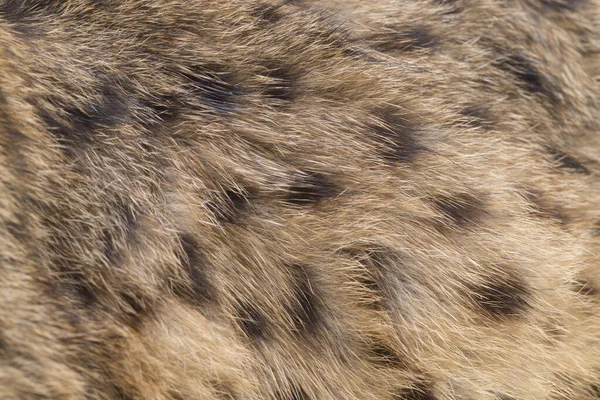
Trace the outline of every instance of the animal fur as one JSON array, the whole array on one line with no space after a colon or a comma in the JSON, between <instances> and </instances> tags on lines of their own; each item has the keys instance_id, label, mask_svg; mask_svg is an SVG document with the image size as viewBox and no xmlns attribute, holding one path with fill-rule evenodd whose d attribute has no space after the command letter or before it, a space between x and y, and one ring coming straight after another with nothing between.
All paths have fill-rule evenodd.
<instances>
[{"instance_id":1,"label":"animal fur","mask_svg":"<svg viewBox=\"0 0 600 400\"><path fill-rule=\"evenodd\" d=\"M0 0L0 399L341 400L571 400L600 398L600 2L596 0L350 0L264 2L220 0Z\"/></svg>"}]
</instances>

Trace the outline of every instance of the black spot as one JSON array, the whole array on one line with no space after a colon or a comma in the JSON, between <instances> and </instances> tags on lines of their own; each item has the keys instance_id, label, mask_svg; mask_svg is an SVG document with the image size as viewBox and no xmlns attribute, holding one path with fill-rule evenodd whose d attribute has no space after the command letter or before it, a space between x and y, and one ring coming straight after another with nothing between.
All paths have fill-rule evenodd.
<instances>
[{"instance_id":1,"label":"black spot","mask_svg":"<svg viewBox=\"0 0 600 400\"><path fill-rule=\"evenodd\" d=\"M64 4L64 1L58 0L3 0L0 4L0 14L10 22L21 22L25 19L30 19L44 14L50 12L58 12Z\"/></svg>"},{"instance_id":2,"label":"black spot","mask_svg":"<svg viewBox=\"0 0 600 400\"><path fill-rule=\"evenodd\" d=\"M562 12L567 11L572 12L577 11L578 8L585 3L585 0L538 0L542 10L558 12Z\"/></svg>"},{"instance_id":3,"label":"black spot","mask_svg":"<svg viewBox=\"0 0 600 400\"><path fill-rule=\"evenodd\" d=\"M104 229L102 235L102 250L105 257L108 262L112 265L118 264L122 260L122 256L120 252L117 247L113 233L109 229Z\"/></svg>"},{"instance_id":4,"label":"black spot","mask_svg":"<svg viewBox=\"0 0 600 400\"><path fill-rule=\"evenodd\" d=\"M263 95L270 98L287 102L293 101L296 97L298 93L298 83L299 75L288 66L273 63L266 65L267 71L265 75L269 78L263 91Z\"/></svg>"},{"instance_id":5,"label":"black spot","mask_svg":"<svg viewBox=\"0 0 600 400\"><path fill-rule=\"evenodd\" d=\"M320 325L323 319L319 296L313 279L310 278L310 272L307 266L297 264L289 266L293 276L294 280L293 284L294 296L291 300L292 302L288 311L291 315L294 321L295 327L295 332L303 334L314 334Z\"/></svg>"},{"instance_id":6,"label":"black spot","mask_svg":"<svg viewBox=\"0 0 600 400\"><path fill-rule=\"evenodd\" d=\"M493 317L506 318L519 315L523 311L529 307L528 298L529 294L526 286L524 282L509 274L502 276L496 275L488 277L485 282L476 287L472 284L469 295L477 306Z\"/></svg>"},{"instance_id":7,"label":"black spot","mask_svg":"<svg viewBox=\"0 0 600 400\"><path fill-rule=\"evenodd\" d=\"M215 391L218 398L225 400L235 400L238 398L233 389L230 385L224 382L218 382L212 381L211 384Z\"/></svg>"},{"instance_id":8,"label":"black spot","mask_svg":"<svg viewBox=\"0 0 600 400\"><path fill-rule=\"evenodd\" d=\"M296 205L306 205L316 203L328 198L334 197L338 191L334 184L324 174L320 173L308 172L310 173L304 173L297 178L294 184L289 187L286 202Z\"/></svg>"},{"instance_id":9,"label":"black spot","mask_svg":"<svg viewBox=\"0 0 600 400\"><path fill-rule=\"evenodd\" d=\"M186 80L183 87L188 90L192 96L198 97L202 106L222 113L231 112L235 110L237 103L237 97L242 94L242 89L231 81L231 74L225 71L223 67L216 65L211 65L207 66L197 66L180 73Z\"/></svg>"},{"instance_id":10,"label":"black spot","mask_svg":"<svg viewBox=\"0 0 600 400\"><path fill-rule=\"evenodd\" d=\"M77 305L85 308L89 308L95 305L98 301L98 297L92 285L81 272L74 272L65 272L60 275L61 292L65 294L77 303Z\"/></svg>"},{"instance_id":11,"label":"black spot","mask_svg":"<svg viewBox=\"0 0 600 400\"><path fill-rule=\"evenodd\" d=\"M291 0L287 0L275 5L265 4L260 4L256 6L251 10L251 14L256 17L263 21L270 23L276 23L280 21L282 17L280 12L280 8L287 3L291 2Z\"/></svg>"},{"instance_id":12,"label":"black spot","mask_svg":"<svg viewBox=\"0 0 600 400\"><path fill-rule=\"evenodd\" d=\"M240 301L237 308L237 323L240 328L249 339L260 342L268 338L269 333L267 328L268 318L259 308L246 301Z\"/></svg>"},{"instance_id":13,"label":"black spot","mask_svg":"<svg viewBox=\"0 0 600 400\"><path fill-rule=\"evenodd\" d=\"M375 140L384 145L384 149L380 152L382 156L386 161L393 162L399 161L404 162L409 162L414 160L417 154L426 148L417 143L415 136L416 129L413 123L390 110L384 110L376 113L382 124L371 125L371 130Z\"/></svg>"},{"instance_id":14,"label":"black spot","mask_svg":"<svg viewBox=\"0 0 600 400\"><path fill-rule=\"evenodd\" d=\"M543 218L549 218L554 220L561 225L566 225L571 221L567 213L563 208L556 204L554 204L546 198L538 190L531 190L525 194L525 197L528 201L533 212L533 215Z\"/></svg>"},{"instance_id":15,"label":"black spot","mask_svg":"<svg viewBox=\"0 0 600 400\"><path fill-rule=\"evenodd\" d=\"M174 284L173 290L175 294L193 305L200 306L204 306L208 302L216 302L216 289L211 282L209 275L209 264L201 252L197 241L190 234L184 234L179 237L183 252L179 256L180 264L187 274L191 283L191 286L187 284Z\"/></svg>"},{"instance_id":16,"label":"black spot","mask_svg":"<svg viewBox=\"0 0 600 400\"><path fill-rule=\"evenodd\" d=\"M359 247L357 248L346 248L341 250L340 253L353 259L359 263L363 268L355 278L356 280L367 292L362 294L363 305L378 310L386 309L386 285L387 265L394 256L392 251L381 246L372 249Z\"/></svg>"},{"instance_id":17,"label":"black spot","mask_svg":"<svg viewBox=\"0 0 600 400\"><path fill-rule=\"evenodd\" d=\"M594 296L599 294L599 292L597 288L587 281L582 279L581 279L574 281L573 289L580 294L586 296Z\"/></svg>"},{"instance_id":18,"label":"black spot","mask_svg":"<svg viewBox=\"0 0 600 400\"><path fill-rule=\"evenodd\" d=\"M484 212L483 207L483 201L473 195L466 193L460 193L450 196L443 195L437 197L435 200L435 207L439 210L451 221L456 225L460 227L464 227L477 222Z\"/></svg>"},{"instance_id":19,"label":"black spot","mask_svg":"<svg viewBox=\"0 0 600 400\"><path fill-rule=\"evenodd\" d=\"M276 400L310 400L310 398L304 390L300 387L298 385L292 384L288 391L278 391L275 395Z\"/></svg>"},{"instance_id":20,"label":"black spot","mask_svg":"<svg viewBox=\"0 0 600 400\"><path fill-rule=\"evenodd\" d=\"M592 386L591 384L591 389L592 395L593 395L598 399L600 399L600 384L593 384Z\"/></svg>"},{"instance_id":21,"label":"black spot","mask_svg":"<svg viewBox=\"0 0 600 400\"><path fill-rule=\"evenodd\" d=\"M497 398L500 400L515 400L515 398L511 396L504 394L502 394L496 393Z\"/></svg>"},{"instance_id":22,"label":"black spot","mask_svg":"<svg viewBox=\"0 0 600 400\"><path fill-rule=\"evenodd\" d=\"M588 175L590 174L590 170L574 157L567 154L555 148L549 148L548 150L552 156L558 167L570 170L579 173L583 174Z\"/></svg>"},{"instance_id":23,"label":"black spot","mask_svg":"<svg viewBox=\"0 0 600 400\"><path fill-rule=\"evenodd\" d=\"M370 345L368 353L370 361L381 366L389 368L402 369L406 368L407 366L406 362L402 360L396 351L383 342L378 341Z\"/></svg>"},{"instance_id":24,"label":"black spot","mask_svg":"<svg viewBox=\"0 0 600 400\"><path fill-rule=\"evenodd\" d=\"M396 30L382 31L368 38L373 48L381 52L400 51L409 51L419 49L433 48L438 44L439 39L431 35L428 29L423 26L402 30Z\"/></svg>"},{"instance_id":25,"label":"black spot","mask_svg":"<svg viewBox=\"0 0 600 400\"><path fill-rule=\"evenodd\" d=\"M132 394L129 393L123 388L119 385L114 382L113 382L109 385L111 385L114 397L112 397L116 400L133 400L138 397L136 397Z\"/></svg>"},{"instance_id":26,"label":"black spot","mask_svg":"<svg viewBox=\"0 0 600 400\"><path fill-rule=\"evenodd\" d=\"M136 329L139 329L146 319L153 315L151 301L143 296L137 294L132 291L120 293L120 305L123 312L123 320L132 327Z\"/></svg>"},{"instance_id":27,"label":"black spot","mask_svg":"<svg viewBox=\"0 0 600 400\"><path fill-rule=\"evenodd\" d=\"M240 214L247 210L247 209L250 204L250 199L254 197L254 190L246 188L241 189L239 188L232 188L224 191L224 200L214 200L207 203L206 206L219 221L233 224L239 221Z\"/></svg>"},{"instance_id":28,"label":"black spot","mask_svg":"<svg viewBox=\"0 0 600 400\"><path fill-rule=\"evenodd\" d=\"M488 131L494 127L494 119L489 109L484 107L476 106L469 106L461 110L461 114L468 118L462 120L462 122L468 126L477 127L481 127Z\"/></svg>"},{"instance_id":29,"label":"black spot","mask_svg":"<svg viewBox=\"0 0 600 400\"><path fill-rule=\"evenodd\" d=\"M398 400L436 400L436 398L429 387L422 383L418 383L415 387L411 388L403 388L396 391L392 393L392 398Z\"/></svg>"},{"instance_id":30,"label":"black spot","mask_svg":"<svg viewBox=\"0 0 600 400\"><path fill-rule=\"evenodd\" d=\"M96 94L96 99L81 106L69 106L55 99L55 106L59 109L60 115L44 109L38 110L38 114L50 132L56 137L59 142L67 147L66 153L73 155L73 151L68 148L80 148L93 142L95 137L94 131L100 128L112 128L126 121L130 111L127 96L121 89L122 81L107 80Z\"/></svg>"},{"instance_id":31,"label":"black spot","mask_svg":"<svg viewBox=\"0 0 600 400\"><path fill-rule=\"evenodd\" d=\"M17 216L18 222L9 221L5 222L6 229L9 234L18 241L25 244L28 238L28 234L26 229L23 223L24 217L22 216Z\"/></svg>"},{"instance_id":32,"label":"black spot","mask_svg":"<svg viewBox=\"0 0 600 400\"><path fill-rule=\"evenodd\" d=\"M150 112L147 118L149 119L143 123L159 123L163 122L166 123L171 122L178 118L183 104L182 100L177 96L173 94L164 94L162 95L156 95L150 98L141 100L140 103L143 107L147 107L150 111Z\"/></svg>"},{"instance_id":33,"label":"black spot","mask_svg":"<svg viewBox=\"0 0 600 400\"><path fill-rule=\"evenodd\" d=\"M550 80L537 69L532 61L519 54L513 54L501 58L494 63L495 66L510 73L517 78L522 87L533 93L541 94L555 104L560 100L558 88L550 82Z\"/></svg>"}]
</instances>

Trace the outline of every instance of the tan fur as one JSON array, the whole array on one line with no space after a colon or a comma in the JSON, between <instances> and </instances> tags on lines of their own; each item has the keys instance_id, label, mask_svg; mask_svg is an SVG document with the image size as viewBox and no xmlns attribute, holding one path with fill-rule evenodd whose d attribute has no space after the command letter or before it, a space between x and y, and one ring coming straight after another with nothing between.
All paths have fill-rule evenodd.
<instances>
[{"instance_id":1,"label":"tan fur","mask_svg":"<svg viewBox=\"0 0 600 400\"><path fill-rule=\"evenodd\" d=\"M600 87L600 3L596 0L460 0L292 1L106 0L0 0L0 399L242 399L297 400L320 399L493 400L595 399L600 397Z\"/></svg>"}]
</instances>

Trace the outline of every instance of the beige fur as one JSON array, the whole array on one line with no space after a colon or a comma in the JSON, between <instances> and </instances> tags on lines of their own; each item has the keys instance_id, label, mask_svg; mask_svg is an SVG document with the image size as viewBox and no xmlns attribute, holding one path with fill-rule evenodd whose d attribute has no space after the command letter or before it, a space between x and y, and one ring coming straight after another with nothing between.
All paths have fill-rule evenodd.
<instances>
[{"instance_id":1,"label":"beige fur","mask_svg":"<svg viewBox=\"0 0 600 400\"><path fill-rule=\"evenodd\" d=\"M286 1L282 2L171 0L0 0L0 399L393 400L556 400L600 398L600 87L599 0L466 0Z\"/></svg>"}]
</instances>

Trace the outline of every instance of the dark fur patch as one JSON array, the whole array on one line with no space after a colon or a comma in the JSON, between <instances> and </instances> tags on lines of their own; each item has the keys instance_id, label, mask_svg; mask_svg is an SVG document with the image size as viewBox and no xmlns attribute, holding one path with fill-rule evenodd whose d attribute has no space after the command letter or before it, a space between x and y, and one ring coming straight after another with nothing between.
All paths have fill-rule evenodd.
<instances>
[{"instance_id":1,"label":"dark fur patch","mask_svg":"<svg viewBox=\"0 0 600 400\"><path fill-rule=\"evenodd\" d=\"M217 65L208 65L206 66L196 66L184 72L179 73L187 80L184 83L184 88L188 90L192 96L198 97L202 106L221 113L231 112L236 109L238 102L237 98L242 94L242 89L231 81L231 74L227 72L224 67Z\"/></svg>"},{"instance_id":2,"label":"dark fur patch","mask_svg":"<svg viewBox=\"0 0 600 400\"><path fill-rule=\"evenodd\" d=\"M321 173L309 172L298 176L294 184L288 188L288 193L286 197L286 202L296 205L307 205L320 202L325 199L333 197L338 193L336 186L331 182L327 176Z\"/></svg>"},{"instance_id":3,"label":"dark fur patch","mask_svg":"<svg viewBox=\"0 0 600 400\"><path fill-rule=\"evenodd\" d=\"M251 340L259 342L267 339L269 335L268 326L268 317L257 306L253 305L246 301L240 301L236 310L237 317L236 320L237 324L247 337Z\"/></svg>"},{"instance_id":4,"label":"dark fur patch","mask_svg":"<svg viewBox=\"0 0 600 400\"><path fill-rule=\"evenodd\" d=\"M115 265L121 262L122 258L121 254L118 250L113 233L109 229L104 229L102 235L102 250L104 255L106 259L111 265Z\"/></svg>"},{"instance_id":5,"label":"dark fur patch","mask_svg":"<svg viewBox=\"0 0 600 400\"><path fill-rule=\"evenodd\" d=\"M173 94L164 94L162 95L156 95L150 98L141 100L140 103L143 107L147 107L150 111L149 120L143 122L147 124L148 122L165 123L171 122L177 119L180 114L182 106L182 99Z\"/></svg>"},{"instance_id":6,"label":"dark fur patch","mask_svg":"<svg viewBox=\"0 0 600 400\"><path fill-rule=\"evenodd\" d=\"M260 4L256 6L251 10L251 14L256 17L263 21L270 23L276 23L280 21L282 17L280 10L281 7L293 1L294 0L283 0L278 4L274 5L266 4Z\"/></svg>"},{"instance_id":7,"label":"dark fur patch","mask_svg":"<svg viewBox=\"0 0 600 400\"><path fill-rule=\"evenodd\" d=\"M520 85L530 92L542 95L554 103L560 102L559 89L543 74L538 70L533 61L528 59L522 55L518 54L512 54L501 58L494 63L495 66L505 71L509 72L516 77Z\"/></svg>"},{"instance_id":8,"label":"dark fur patch","mask_svg":"<svg viewBox=\"0 0 600 400\"><path fill-rule=\"evenodd\" d=\"M516 316L529 307L528 299L529 295L528 289L524 281L510 274L503 276L494 275L487 278L486 282L481 283L478 287L472 286L469 295L477 306L491 316L497 318L507 318Z\"/></svg>"},{"instance_id":9,"label":"dark fur patch","mask_svg":"<svg viewBox=\"0 0 600 400\"><path fill-rule=\"evenodd\" d=\"M294 331L304 335L309 334L314 334L321 324L323 320L321 303L313 281L310 277L310 272L308 267L303 265L291 265L289 269L291 270L294 280L293 285L294 295L291 301L290 308L288 311L291 315L295 325Z\"/></svg>"},{"instance_id":10,"label":"dark fur patch","mask_svg":"<svg viewBox=\"0 0 600 400\"><path fill-rule=\"evenodd\" d=\"M488 108L477 106L468 106L461 110L461 114L468 118L460 120L468 126L477 127L481 127L488 131L494 127L494 119L490 112Z\"/></svg>"},{"instance_id":11,"label":"dark fur patch","mask_svg":"<svg viewBox=\"0 0 600 400\"><path fill-rule=\"evenodd\" d=\"M224 382L218 382L212 381L211 384L215 391L218 398L225 400L234 400L239 399L235 393L234 389L228 384Z\"/></svg>"},{"instance_id":12,"label":"dark fur patch","mask_svg":"<svg viewBox=\"0 0 600 400\"><path fill-rule=\"evenodd\" d=\"M61 292L65 294L70 298L76 302L78 306L85 308L90 308L98 302L98 298L95 290L82 273L78 272L69 272L65 273L62 273L60 277L60 282Z\"/></svg>"},{"instance_id":13,"label":"dark fur patch","mask_svg":"<svg viewBox=\"0 0 600 400\"><path fill-rule=\"evenodd\" d=\"M542 9L547 11L562 12L566 11L573 12L577 11L579 7L585 3L585 0L538 0L539 4Z\"/></svg>"},{"instance_id":14,"label":"dark fur patch","mask_svg":"<svg viewBox=\"0 0 600 400\"><path fill-rule=\"evenodd\" d=\"M445 215L454 224L460 227L466 227L477 222L484 212L484 206L483 201L471 194L467 193L461 193L450 196L438 196L435 200L435 207Z\"/></svg>"},{"instance_id":15,"label":"dark fur patch","mask_svg":"<svg viewBox=\"0 0 600 400\"><path fill-rule=\"evenodd\" d=\"M437 400L432 391L428 386L423 383L419 383L413 388L403 388L393 392L392 397L393 399L402 400Z\"/></svg>"},{"instance_id":16,"label":"dark fur patch","mask_svg":"<svg viewBox=\"0 0 600 400\"><path fill-rule=\"evenodd\" d=\"M589 169L578 160L574 157L563 152L555 148L549 148L548 150L551 155L559 168L567 169L577 173L588 175L591 173Z\"/></svg>"},{"instance_id":17,"label":"dark fur patch","mask_svg":"<svg viewBox=\"0 0 600 400\"><path fill-rule=\"evenodd\" d=\"M17 216L19 222L7 221L5 223L6 229L9 234L19 242L24 243L28 238L28 233L23 223L23 216Z\"/></svg>"},{"instance_id":18,"label":"dark fur patch","mask_svg":"<svg viewBox=\"0 0 600 400\"><path fill-rule=\"evenodd\" d=\"M599 290L586 280L581 279L574 282L573 289L580 294L586 296L595 296L599 294Z\"/></svg>"},{"instance_id":19,"label":"dark fur patch","mask_svg":"<svg viewBox=\"0 0 600 400\"><path fill-rule=\"evenodd\" d=\"M263 91L263 95L269 98L287 102L293 101L296 97L298 92L298 83L299 75L288 66L280 63L272 63L265 65L267 69L266 75L269 79Z\"/></svg>"},{"instance_id":20,"label":"dark fur patch","mask_svg":"<svg viewBox=\"0 0 600 400\"><path fill-rule=\"evenodd\" d=\"M568 224L570 220L565 210L557 204L553 204L538 191L534 190L527 193L525 196L529 203L535 215L542 218L550 218L562 225Z\"/></svg>"},{"instance_id":21,"label":"dark fur patch","mask_svg":"<svg viewBox=\"0 0 600 400\"><path fill-rule=\"evenodd\" d=\"M189 234L182 234L179 238L182 247L183 253L179 254L180 264L187 274L191 283L191 287L187 284L175 284L173 288L174 293L189 303L196 306L204 306L209 302L216 302L216 289L211 282L208 271L209 265L203 254L201 253L198 242Z\"/></svg>"},{"instance_id":22,"label":"dark fur patch","mask_svg":"<svg viewBox=\"0 0 600 400\"><path fill-rule=\"evenodd\" d=\"M385 343L377 341L379 342L372 343L369 348L368 353L370 361L381 366L389 368L402 369L406 368L407 366L406 362L400 358L397 352L396 352L389 346Z\"/></svg>"},{"instance_id":23,"label":"dark fur patch","mask_svg":"<svg viewBox=\"0 0 600 400\"><path fill-rule=\"evenodd\" d=\"M376 111L377 116L383 123L383 125L378 124L370 126L375 139L386 147L381 151L381 155L386 161L393 162L408 162L413 161L419 152L426 149L416 141L416 128L413 123L397 114L392 110Z\"/></svg>"},{"instance_id":24,"label":"dark fur patch","mask_svg":"<svg viewBox=\"0 0 600 400\"><path fill-rule=\"evenodd\" d=\"M38 114L48 129L50 133L54 135L60 143L67 147L66 154L74 155L72 148L79 148L94 142L94 131L100 128L112 128L127 120L130 112L126 94L119 88L123 81L107 80L102 86L97 94L98 99L80 107L62 105L57 99L56 106L64 111L62 116L52 114L47 110L39 110Z\"/></svg>"},{"instance_id":25,"label":"dark fur patch","mask_svg":"<svg viewBox=\"0 0 600 400\"><path fill-rule=\"evenodd\" d=\"M362 266L363 270L355 279L360 283L363 288L367 289L368 293L364 293L362 297L366 300L363 304L368 307L378 310L383 310L386 306L386 279L385 279L387 267L388 259L392 257L391 252L382 247L378 247L373 250L358 247L360 248L347 248L342 250L341 253L355 260Z\"/></svg>"},{"instance_id":26,"label":"dark fur patch","mask_svg":"<svg viewBox=\"0 0 600 400\"><path fill-rule=\"evenodd\" d=\"M64 1L58 0L3 0L0 4L0 14L10 22L23 22L23 20L38 16L44 12L54 12L59 10L64 3Z\"/></svg>"},{"instance_id":27,"label":"dark fur patch","mask_svg":"<svg viewBox=\"0 0 600 400\"><path fill-rule=\"evenodd\" d=\"M214 200L207 203L206 205L209 210L219 221L233 224L239 221L239 218L242 213L247 210L254 191L246 188L242 189L234 188L224 190L224 200Z\"/></svg>"},{"instance_id":28,"label":"dark fur patch","mask_svg":"<svg viewBox=\"0 0 600 400\"><path fill-rule=\"evenodd\" d=\"M289 391L284 392L279 390L275 395L275 400L310 400L310 398L307 394L302 388L295 384L291 384Z\"/></svg>"},{"instance_id":29,"label":"dark fur patch","mask_svg":"<svg viewBox=\"0 0 600 400\"><path fill-rule=\"evenodd\" d=\"M373 48L381 52L402 51L409 51L419 49L433 48L438 44L439 40L437 37L432 36L427 28L423 26L420 26L402 30L396 30L382 31L368 38Z\"/></svg>"},{"instance_id":30,"label":"dark fur patch","mask_svg":"<svg viewBox=\"0 0 600 400\"><path fill-rule=\"evenodd\" d=\"M144 297L133 292L129 292L125 293L121 293L120 297L122 301L120 302L121 308L124 314L124 321L134 328L139 329L146 319L153 315L152 307L149 300Z\"/></svg>"}]
</instances>

